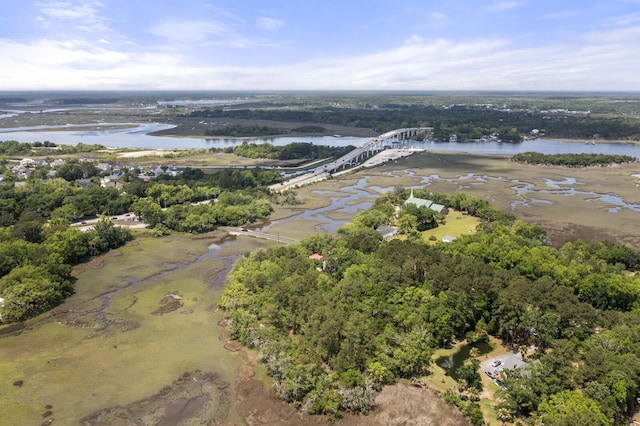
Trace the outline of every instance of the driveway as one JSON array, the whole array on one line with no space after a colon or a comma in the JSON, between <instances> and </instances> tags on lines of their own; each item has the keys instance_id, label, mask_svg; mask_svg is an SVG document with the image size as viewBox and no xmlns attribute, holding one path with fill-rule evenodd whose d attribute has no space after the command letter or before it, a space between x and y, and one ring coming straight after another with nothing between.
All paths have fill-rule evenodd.
<instances>
[{"instance_id":1,"label":"driveway","mask_svg":"<svg viewBox=\"0 0 640 426\"><path fill-rule=\"evenodd\" d=\"M480 363L481 369L484 373L488 373L489 376L493 378L495 376L494 372L499 369L505 369L522 368L528 365L529 363L524 361L521 354L519 352L513 353L504 354L500 356L486 359ZM501 365L497 366L493 366L494 361L500 361Z\"/></svg>"}]
</instances>

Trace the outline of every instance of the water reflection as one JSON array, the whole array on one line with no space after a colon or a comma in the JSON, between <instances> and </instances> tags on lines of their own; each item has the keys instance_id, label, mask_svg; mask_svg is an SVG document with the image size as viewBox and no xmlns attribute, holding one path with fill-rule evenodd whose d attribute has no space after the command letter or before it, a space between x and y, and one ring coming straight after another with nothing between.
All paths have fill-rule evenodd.
<instances>
[{"instance_id":1,"label":"water reflection","mask_svg":"<svg viewBox=\"0 0 640 426\"><path fill-rule=\"evenodd\" d=\"M625 202L623 197L611 194L604 194L593 191L580 191L570 185L582 185L584 184L571 177L563 177L562 181L556 181L549 179L544 179L545 183L552 190L544 189L536 190L534 183L524 183L512 186L511 189L515 191L516 195L523 198L525 200L515 201L511 204L512 210L519 206L523 206L528 207L532 204L538 203L553 204L553 202L548 200L538 199L531 196L537 194L545 194L557 196L573 196L580 195L586 197L586 202L591 203L596 201L615 206L608 208L608 212L616 213L625 208L633 211L640 212L640 204L629 203ZM519 182L514 180L513 182Z\"/></svg>"},{"instance_id":2,"label":"water reflection","mask_svg":"<svg viewBox=\"0 0 640 426\"><path fill-rule=\"evenodd\" d=\"M445 370L446 374L458 381L457 369L462 366L467 359L469 359L471 350L474 348L478 348L478 355L483 355L488 353L492 350L491 345L487 342L474 342L476 343L466 345L460 348L460 350L454 354L440 357L435 360L436 364Z\"/></svg>"},{"instance_id":3,"label":"water reflection","mask_svg":"<svg viewBox=\"0 0 640 426\"><path fill-rule=\"evenodd\" d=\"M380 187L368 187L367 183L370 177L366 176L357 181L354 185L348 185L341 187L337 190L315 190L311 192L318 195L326 195L337 194L330 197L330 203L328 206L315 209L307 209L289 217L269 222L268 224L258 230L267 233L272 226L284 224L295 220L302 219L320 222L315 228L315 232L322 232L335 233L343 225L350 221L346 219L341 220L329 218L326 213L330 212L339 212L353 214L367 209L372 205L374 200L372 200L378 197L363 189L365 188L380 194L394 189L391 187L384 188Z\"/></svg>"},{"instance_id":4,"label":"water reflection","mask_svg":"<svg viewBox=\"0 0 640 426\"><path fill-rule=\"evenodd\" d=\"M556 181L547 178L543 179L548 187L552 188L553 189L561 189L563 184L564 185L582 185L583 183L578 182L577 179L570 177L565 177L564 180L560 181Z\"/></svg>"},{"instance_id":5,"label":"water reflection","mask_svg":"<svg viewBox=\"0 0 640 426\"><path fill-rule=\"evenodd\" d=\"M580 191L572 186L584 185L575 178L561 176L558 180L544 179L545 184L549 189L535 190L535 184L514 179L508 179L502 176L478 175L474 173L468 173L454 178L443 178L438 173L420 177L420 184L415 188L425 188L437 180L460 184L459 189L471 188L471 186L481 186L490 181L510 182L514 185L510 187L519 199L511 203L511 210L521 207L529 208L541 204L550 205L554 202L535 195L572 196L580 195L588 197L586 201L590 203L597 201L611 205L608 211L614 214L624 208L640 212L640 204L627 203L622 197L611 194L603 194L592 191ZM323 208L305 210L292 216L271 222L258 230L266 232L274 225L287 223L297 219L303 219L319 222L314 231L333 233L350 220L339 220L328 217L325 213L332 212L339 212L351 214L355 214L370 207L377 196L371 193L383 194L392 191L394 187L367 186L369 177L365 176L352 185L347 185L335 190L313 190L313 194L329 196L330 204ZM415 176L415 172L408 170L383 172L388 177L397 177L397 173L404 173L409 176Z\"/></svg>"},{"instance_id":6,"label":"water reflection","mask_svg":"<svg viewBox=\"0 0 640 426\"><path fill-rule=\"evenodd\" d=\"M71 131L61 130L57 131L37 130L42 126L0 129L0 139L24 142L50 141L59 144L75 144L79 143L94 144L123 148L162 148L166 149L223 148L244 143L269 143L280 146L296 142L305 142L320 145L344 147L350 145L360 147L372 138L324 136L241 139L210 138L159 136L154 136L149 133L174 127L174 125L163 123L123 123L131 125L131 129L107 129L99 131ZM628 155L636 158L640 157L640 147L630 144L604 143L595 145L538 139L514 143L486 142L463 143L423 141L407 141L404 147L438 151L475 153L482 154L502 154L511 155L531 151L547 154L588 153L619 155ZM105 125L110 123L94 123L84 125ZM57 126L45 126L51 128Z\"/></svg>"}]
</instances>

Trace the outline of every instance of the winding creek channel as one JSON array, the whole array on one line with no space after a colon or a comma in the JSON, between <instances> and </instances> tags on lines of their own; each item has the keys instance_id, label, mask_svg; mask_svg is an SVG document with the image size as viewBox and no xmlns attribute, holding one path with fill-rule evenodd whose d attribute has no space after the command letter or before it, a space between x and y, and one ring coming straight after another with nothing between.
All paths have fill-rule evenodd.
<instances>
[{"instance_id":1,"label":"winding creek channel","mask_svg":"<svg viewBox=\"0 0 640 426\"><path fill-rule=\"evenodd\" d=\"M626 209L636 212L640 212L640 204L627 202L623 197L613 194L581 190L580 186L585 184L574 178L562 176L556 180L547 178L543 179L548 189L537 189L534 183L526 182L516 179L509 179L503 176L478 175L473 172L453 178L444 178L437 174L420 177L421 183L413 188L426 188L432 183L439 180L458 184L458 189L462 191L469 188L483 185L492 180L499 181L510 184L516 198L511 204L511 210L515 211L517 207L532 207L538 204L551 204L555 202L538 197L545 195L569 197L576 196L586 196L585 203L592 203L597 200L607 205L608 213L616 213ZM297 219L303 219L320 222L315 228L316 232L326 232L333 233L349 220L332 219L326 213L335 212L354 214L370 207L377 196L394 189L393 185L384 187L368 185L369 177L364 175L353 185L343 186L336 190L311 190L315 194L329 197L331 202L328 206L315 209L307 209L289 217L272 221L257 229L263 232L268 232L272 226L284 224ZM392 178L397 177L397 173L403 173L408 176L415 177L415 172L408 169L382 173L386 176Z\"/></svg>"}]
</instances>

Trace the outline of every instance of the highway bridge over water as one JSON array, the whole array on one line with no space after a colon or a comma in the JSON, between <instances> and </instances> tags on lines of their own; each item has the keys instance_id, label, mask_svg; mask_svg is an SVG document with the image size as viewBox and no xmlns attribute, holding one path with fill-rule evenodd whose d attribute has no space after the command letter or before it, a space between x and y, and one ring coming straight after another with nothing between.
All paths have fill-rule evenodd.
<instances>
[{"instance_id":1,"label":"highway bridge over water","mask_svg":"<svg viewBox=\"0 0 640 426\"><path fill-rule=\"evenodd\" d=\"M418 127L414 128L404 128L391 131L371 139L364 144L345 155L331 162L317 167L310 172L292 178L282 183L270 186L273 191L279 191L295 187L303 186L317 181L326 179L332 174L344 169L350 168L362 162L381 151L390 148L401 148L406 140L414 140L417 135L434 130L429 127Z\"/></svg>"}]
</instances>

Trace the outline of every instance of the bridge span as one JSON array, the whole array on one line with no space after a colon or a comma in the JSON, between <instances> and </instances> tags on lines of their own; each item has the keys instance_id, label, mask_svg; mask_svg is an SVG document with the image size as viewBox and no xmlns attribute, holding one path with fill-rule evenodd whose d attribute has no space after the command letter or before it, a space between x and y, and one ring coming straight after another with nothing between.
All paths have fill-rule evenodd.
<instances>
[{"instance_id":1,"label":"bridge span","mask_svg":"<svg viewBox=\"0 0 640 426\"><path fill-rule=\"evenodd\" d=\"M316 167L312 171L305 174L294 177L284 182L270 186L270 189L274 191L281 191L291 188L303 186L314 182L326 179L334 173L354 166L362 162L383 150L389 148L401 148L406 140L413 140L418 134L429 132L434 129L430 127L418 127L414 128L405 128L393 130L371 139L361 146L353 150L347 154L329 163Z\"/></svg>"}]
</instances>

